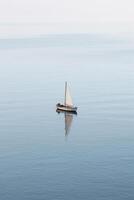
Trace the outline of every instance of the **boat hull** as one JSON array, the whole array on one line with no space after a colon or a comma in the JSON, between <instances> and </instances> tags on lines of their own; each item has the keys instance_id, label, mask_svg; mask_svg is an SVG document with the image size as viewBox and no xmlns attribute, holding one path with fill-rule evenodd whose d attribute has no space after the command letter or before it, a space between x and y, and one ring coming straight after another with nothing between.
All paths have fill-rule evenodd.
<instances>
[{"instance_id":1,"label":"boat hull","mask_svg":"<svg viewBox=\"0 0 134 200\"><path fill-rule=\"evenodd\" d=\"M69 112L77 112L77 107L71 107L59 104L56 105L58 111L59 110Z\"/></svg>"}]
</instances>

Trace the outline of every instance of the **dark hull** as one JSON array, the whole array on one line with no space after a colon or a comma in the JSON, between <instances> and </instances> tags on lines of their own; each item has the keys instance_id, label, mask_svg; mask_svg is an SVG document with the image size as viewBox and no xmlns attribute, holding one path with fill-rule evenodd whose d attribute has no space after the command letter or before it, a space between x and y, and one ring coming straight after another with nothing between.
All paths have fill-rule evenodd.
<instances>
[{"instance_id":1,"label":"dark hull","mask_svg":"<svg viewBox=\"0 0 134 200\"><path fill-rule=\"evenodd\" d=\"M57 104L56 107L57 107L57 111L60 110L58 111L63 111L70 112L77 113L77 107L72 107L66 106L59 104Z\"/></svg>"}]
</instances>

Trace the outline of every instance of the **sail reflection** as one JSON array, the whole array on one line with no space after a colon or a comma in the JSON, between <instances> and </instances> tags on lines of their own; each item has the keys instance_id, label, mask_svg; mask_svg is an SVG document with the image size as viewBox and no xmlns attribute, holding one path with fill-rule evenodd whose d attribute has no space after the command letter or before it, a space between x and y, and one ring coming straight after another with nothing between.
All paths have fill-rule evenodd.
<instances>
[{"instance_id":1,"label":"sail reflection","mask_svg":"<svg viewBox=\"0 0 134 200\"><path fill-rule=\"evenodd\" d=\"M69 112L58 110L55 111L59 114L61 113L64 114L65 128L65 136L68 136L69 133L73 122L73 119L74 115L77 115L76 111L75 113Z\"/></svg>"}]
</instances>

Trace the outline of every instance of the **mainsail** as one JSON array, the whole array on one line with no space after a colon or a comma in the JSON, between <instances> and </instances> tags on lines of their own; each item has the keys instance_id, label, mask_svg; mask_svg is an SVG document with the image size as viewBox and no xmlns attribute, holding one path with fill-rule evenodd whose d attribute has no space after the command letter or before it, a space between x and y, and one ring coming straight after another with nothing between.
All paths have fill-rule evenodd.
<instances>
[{"instance_id":1,"label":"mainsail","mask_svg":"<svg viewBox=\"0 0 134 200\"><path fill-rule=\"evenodd\" d=\"M68 106L73 106L72 98L70 92L69 87L67 85L67 81L65 84L65 105Z\"/></svg>"}]
</instances>

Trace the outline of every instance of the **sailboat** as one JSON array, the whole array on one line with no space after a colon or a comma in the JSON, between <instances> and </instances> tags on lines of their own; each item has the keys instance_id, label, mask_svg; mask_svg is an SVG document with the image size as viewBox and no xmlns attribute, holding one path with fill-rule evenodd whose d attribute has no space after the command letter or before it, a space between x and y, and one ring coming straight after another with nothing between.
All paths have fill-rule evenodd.
<instances>
[{"instance_id":1,"label":"sailboat","mask_svg":"<svg viewBox=\"0 0 134 200\"><path fill-rule=\"evenodd\" d=\"M58 111L59 110L70 112L77 112L77 107L74 107L73 105L72 98L70 93L69 88L67 84L67 82L65 82L65 95L64 104L60 104L59 102L56 106Z\"/></svg>"}]
</instances>

